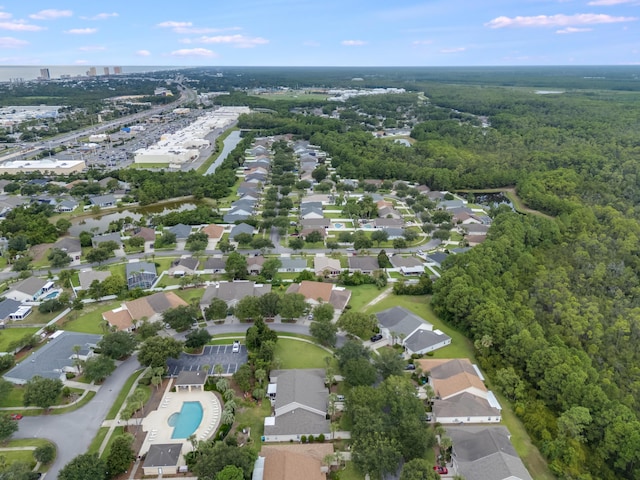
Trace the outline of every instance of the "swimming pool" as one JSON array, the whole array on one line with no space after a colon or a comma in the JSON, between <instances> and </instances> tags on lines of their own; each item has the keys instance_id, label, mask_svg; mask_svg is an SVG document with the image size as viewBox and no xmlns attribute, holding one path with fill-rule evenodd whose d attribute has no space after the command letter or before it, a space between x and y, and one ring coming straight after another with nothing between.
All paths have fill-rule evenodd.
<instances>
[{"instance_id":1,"label":"swimming pool","mask_svg":"<svg viewBox=\"0 0 640 480\"><path fill-rule=\"evenodd\" d=\"M341 223L334 223L334 227L337 229L339 229L343 228L344 225Z\"/></svg>"},{"instance_id":2,"label":"swimming pool","mask_svg":"<svg viewBox=\"0 0 640 480\"><path fill-rule=\"evenodd\" d=\"M367 223L369 224L365 224L361 227L364 229L372 229L374 228L373 224Z\"/></svg>"},{"instance_id":3,"label":"swimming pool","mask_svg":"<svg viewBox=\"0 0 640 480\"><path fill-rule=\"evenodd\" d=\"M54 291L46 295L46 296L42 298L46 300L48 299L51 299L56 298L59 294L59 292L58 291Z\"/></svg>"},{"instance_id":4,"label":"swimming pool","mask_svg":"<svg viewBox=\"0 0 640 480\"><path fill-rule=\"evenodd\" d=\"M173 414L168 418L168 425L174 428L171 438L174 439L186 438L193 434L200 424L203 417L203 409L201 403L196 401L197 402L183 402L181 411Z\"/></svg>"}]
</instances>

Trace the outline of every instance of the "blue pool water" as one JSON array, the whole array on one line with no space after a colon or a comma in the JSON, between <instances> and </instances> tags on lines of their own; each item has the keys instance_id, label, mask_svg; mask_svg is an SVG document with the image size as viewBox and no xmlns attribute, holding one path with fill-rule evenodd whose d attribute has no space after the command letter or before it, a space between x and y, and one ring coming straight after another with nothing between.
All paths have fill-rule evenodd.
<instances>
[{"instance_id":1,"label":"blue pool water","mask_svg":"<svg viewBox=\"0 0 640 480\"><path fill-rule=\"evenodd\" d=\"M45 301L47 299L52 299L57 297L59 293L58 291L55 291L48 294L44 297Z\"/></svg>"},{"instance_id":2,"label":"blue pool water","mask_svg":"<svg viewBox=\"0 0 640 480\"><path fill-rule=\"evenodd\" d=\"M337 227L338 229L343 227L343 224L341 223L336 223L334 224L336 229Z\"/></svg>"},{"instance_id":3,"label":"blue pool water","mask_svg":"<svg viewBox=\"0 0 640 480\"><path fill-rule=\"evenodd\" d=\"M174 428L171 438L176 439L186 438L193 434L200 424L203 416L203 409L200 402L183 402L183 404L180 412L171 415L168 420L168 424Z\"/></svg>"}]
</instances>

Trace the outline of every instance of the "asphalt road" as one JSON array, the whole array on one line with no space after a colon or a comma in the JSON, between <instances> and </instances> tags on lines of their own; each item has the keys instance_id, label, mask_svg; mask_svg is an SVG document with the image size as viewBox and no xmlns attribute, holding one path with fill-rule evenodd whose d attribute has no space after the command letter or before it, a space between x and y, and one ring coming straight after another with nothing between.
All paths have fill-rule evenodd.
<instances>
[{"instance_id":1,"label":"asphalt road","mask_svg":"<svg viewBox=\"0 0 640 480\"><path fill-rule=\"evenodd\" d=\"M107 378L93 399L87 404L78 410L65 414L36 416L32 417L26 416L19 421L19 429L12 438L45 438L55 443L58 450L56 459L50 468L46 476L52 480L57 478L59 470L78 455L85 453L88 447L96 435L102 423L126 381L136 369L141 368L136 357L131 357L121 364L111 376Z\"/></svg>"}]
</instances>

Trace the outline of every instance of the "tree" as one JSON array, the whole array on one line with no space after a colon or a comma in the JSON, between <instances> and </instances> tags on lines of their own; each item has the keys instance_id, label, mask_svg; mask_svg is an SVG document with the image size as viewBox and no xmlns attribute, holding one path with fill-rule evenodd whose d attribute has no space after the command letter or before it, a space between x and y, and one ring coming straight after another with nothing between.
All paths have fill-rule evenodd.
<instances>
[{"instance_id":1,"label":"tree","mask_svg":"<svg viewBox=\"0 0 640 480\"><path fill-rule=\"evenodd\" d=\"M393 266L392 265L385 251L386 250L381 250L378 255L377 258L379 266L381 269L390 268Z\"/></svg>"},{"instance_id":2,"label":"tree","mask_svg":"<svg viewBox=\"0 0 640 480\"><path fill-rule=\"evenodd\" d=\"M189 305L181 305L177 307L169 309L163 312L162 317L163 322L167 323L174 329L178 331L183 331L191 327L195 323L197 322L198 312L195 306Z\"/></svg>"},{"instance_id":3,"label":"tree","mask_svg":"<svg viewBox=\"0 0 640 480\"><path fill-rule=\"evenodd\" d=\"M407 228L403 230L403 235L404 239L408 242L411 242L417 240L419 236L419 234L414 230Z\"/></svg>"},{"instance_id":4,"label":"tree","mask_svg":"<svg viewBox=\"0 0 640 480\"><path fill-rule=\"evenodd\" d=\"M158 367L166 368L166 362L168 358L178 358L183 348L183 344L171 337L164 337L154 336L147 339L140 348L138 355L138 359L141 364L145 366Z\"/></svg>"},{"instance_id":5,"label":"tree","mask_svg":"<svg viewBox=\"0 0 640 480\"><path fill-rule=\"evenodd\" d=\"M107 470L109 477L115 477L129 470L131 464L135 458L135 455L132 448L134 438L131 434L125 433L125 434L117 436L111 445L110 451L106 461Z\"/></svg>"},{"instance_id":6,"label":"tree","mask_svg":"<svg viewBox=\"0 0 640 480\"><path fill-rule=\"evenodd\" d=\"M72 259L66 252L58 248L53 248L48 255L47 258L49 260L51 267L55 268L59 268L64 267L71 263Z\"/></svg>"},{"instance_id":7,"label":"tree","mask_svg":"<svg viewBox=\"0 0 640 480\"><path fill-rule=\"evenodd\" d=\"M142 323L137 326L136 330L136 334L140 339L145 340L148 338L152 337L158 333L162 328L161 322L150 322L145 319Z\"/></svg>"},{"instance_id":8,"label":"tree","mask_svg":"<svg viewBox=\"0 0 640 480\"><path fill-rule=\"evenodd\" d=\"M377 229L372 232L371 236L371 240L375 242L379 246L381 242L385 242L388 240L389 236L387 231L382 229Z\"/></svg>"},{"instance_id":9,"label":"tree","mask_svg":"<svg viewBox=\"0 0 640 480\"><path fill-rule=\"evenodd\" d=\"M345 365L341 369L343 375L347 384L353 387L358 386L367 386L371 385L376 381L377 375L375 368L367 358L358 358L347 361Z\"/></svg>"},{"instance_id":10,"label":"tree","mask_svg":"<svg viewBox=\"0 0 640 480\"><path fill-rule=\"evenodd\" d=\"M362 231L358 231L353 235L354 241L353 240L355 250L367 249L372 247L373 243L371 239Z\"/></svg>"},{"instance_id":11,"label":"tree","mask_svg":"<svg viewBox=\"0 0 640 480\"><path fill-rule=\"evenodd\" d=\"M233 465L226 465L221 471L216 474L215 480L244 480L244 473L242 469Z\"/></svg>"},{"instance_id":12,"label":"tree","mask_svg":"<svg viewBox=\"0 0 640 480\"><path fill-rule=\"evenodd\" d=\"M58 274L58 282L62 287L66 288L70 288L71 286L71 280L76 271L74 270L68 269L70 270L61 270Z\"/></svg>"},{"instance_id":13,"label":"tree","mask_svg":"<svg viewBox=\"0 0 640 480\"><path fill-rule=\"evenodd\" d=\"M363 339L368 339L377 330L377 320L374 315L352 310L349 310L342 314L337 323L339 328L359 337Z\"/></svg>"},{"instance_id":14,"label":"tree","mask_svg":"<svg viewBox=\"0 0 640 480\"><path fill-rule=\"evenodd\" d=\"M393 438L391 438L379 432L374 432L361 437L353 441L352 450L352 460L357 469L363 473L369 473L372 479L381 480L387 474L395 473L402 457L399 443Z\"/></svg>"},{"instance_id":15,"label":"tree","mask_svg":"<svg viewBox=\"0 0 640 480\"><path fill-rule=\"evenodd\" d=\"M319 243L323 241L323 238L321 233L317 230L312 230L305 238L305 242L308 243Z\"/></svg>"},{"instance_id":16,"label":"tree","mask_svg":"<svg viewBox=\"0 0 640 480\"><path fill-rule=\"evenodd\" d=\"M59 480L105 480L107 477L107 466L105 461L99 458L98 453L93 453L91 454L83 454L76 457L70 462L59 472L58 477Z\"/></svg>"},{"instance_id":17,"label":"tree","mask_svg":"<svg viewBox=\"0 0 640 480\"><path fill-rule=\"evenodd\" d=\"M247 260L245 256L241 254L236 252L232 252L227 259L225 267L226 273L230 280L246 280L249 276L247 268Z\"/></svg>"},{"instance_id":18,"label":"tree","mask_svg":"<svg viewBox=\"0 0 640 480\"><path fill-rule=\"evenodd\" d=\"M92 246L92 242L93 234L87 231L84 231L80 232L79 237L81 244L82 247L88 247Z\"/></svg>"},{"instance_id":19,"label":"tree","mask_svg":"<svg viewBox=\"0 0 640 480\"><path fill-rule=\"evenodd\" d=\"M124 358L132 354L137 345L137 340L132 333L124 331L118 331L116 332L108 333L104 335L98 344L99 349L104 356L117 360Z\"/></svg>"},{"instance_id":20,"label":"tree","mask_svg":"<svg viewBox=\"0 0 640 480\"><path fill-rule=\"evenodd\" d=\"M259 297L259 306L262 316L267 317L272 317L276 316L279 312L280 306L280 301L281 297L275 292L269 292Z\"/></svg>"},{"instance_id":21,"label":"tree","mask_svg":"<svg viewBox=\"0 0 640 480\"><path fill-rule=\"evenodd\" d=\"M251 352L259 352L262 346L266 342L277 342L278 337L276 332L268 327L261 317L255 321L254 325L247 329L246 336L246 343L247 349Z\"/></svg>"},{"instance_id":22,"label":"tree","mask_svg":"<svg viewBox=\"0 0 640 480\"><path fill-rule=\"evenodd\" d=\"M213 298L209 306L205 309L204 314L206 320L218 320L226 318L228 309L228 307L225 301L218 298Z\"/></svg>"},{"instance_id":23,"label":"tree","mask_svg":"<svg viewBox=\"0 0 640 480\"><path fill-rule=\"evenodd\" d=\"M403 249L407 247L407 243L405 239L403 238L395 238L393 241L393 248L396 249Z\"/></svg>"},{"instance_id":24,"label":"tree","mask_svg":"<svg viewBox=\"0 0 640 480\"><path fill-rule=\"evenodd\" d=\"M319 183L323 181L328 175L327 167L323 165L321 165L317 167L312 171L312 176L317 183Z\"/></svg>"},{"instance_id":25,"label":"tree","mask_svg":"<svg viewBox=\"0 0 640 480\"><path fill-rule=\"evenodd\" d=\"M44 378L36 375L30 380L25 385L23 401L26 406L34 405L44 409L47 409L56 402L62 390L63 384L59 379L54 379Z\"/></svg>"},{"instance_id":26,"label":"tree","mask_svg":"<svg viewBox=\"0 0 640 480\"><path fill-rule=\"evenodd\" d=\"M241 246L247 246L251 243L253 239L253 235L252 234L243 232L238 234L234 237L234 240Z\"/></svg>"},{"instance_id":27,"label":"tree","mask_svg":"<svg viewBox=\"0 0 640 480\"><path fill-rule=\"evenodd\" d=\"M288 243L289 247L290 248L295 251L303 249L305 244L304 239L300 237L294 237L290 238Z\"/></svg>"},{"instance_id":28,"label":"tree","mask_svg":"<svg viewBox=\"0 0 640 480\"><path fill-rule=\"evenodd\" d=\"M104 355L97 355L90 358L84 363L84 376L90 381L100 383L114 371L116 367L113 359Z\"/></svg>"},{"instance_id":29,"label":"tree","mask_svg":"<svg viewBox=\"0 0 640 480\"><path fill-rule=\"evenodd\" d=\"M10 414L4 414L0 416L0 442L4 442L6 440L11 437L11 435L17 431L19 427L17 420L11 418Z\"/></svg>"},{"instance_id":30,"label":"tree","mask_svg":"<svg viewBox=\"0 0 640 480\"><path fill-rule=\"evenodd\" d=\"M37 461L43 464L47 464L51 463L54 459L56 455L56 449L54 445L50 443L45 444L38 447L34 451L33 455L36 460Z\"/></svg>"},{"instance_id":31,"label":"tree","mask_svg":"<svg viewBox=\"0 0 640 480\"><path fill-rule=\"evenodd\" d=\"M302 316L307 309L306 301L304 295L296 293L289 294L285 294L282 298L280 305L280 313L283 318L293 319Z\"/></svg>"},{"instance_id":32,"label":"tree","mask_svg":"<svg viewBox=\"0 0 640 480\"><path fill-rule=\"evenodd\" d=\"M415 458L407 462L403 465L402 472L400 476L400 480L439 480L440 476L433 469L433 465L427 460L419 458Z\"/></svg>"},{"instance_id":33,"label":"tree","mask_svg":"<svg viewBox=\"0 0 640 480\"><path fill-rule=\"evenodd\" d=\"M156 239L155 244L155 248L163 248L168 247L176 243L176 236L173 232L165 231L160 237Z\"/></svg>"},{"instance_id":34,"label":"tree","mask_svg":"<svg viewBox=\"0 0 640 480\"><path fill-rule=\"evenodd\" d=\"M127 283L125 279L120 275L111 275L101 282L101 287L105 295L119 295L123 292L127 291Z\"/></svg>"},{"instance_id":35,"label":"tree","mask_svg":"<svg viewBox=\"0 0 640 480\"><path fill-rule=\"evenodd\" d=\"M217 243L217 245L218 249L224 253L227 253L235 250L235 246L231 244L229 240L228 239L224 239Z\"/></svg>"},{"instance_id":36,"label":"tree","mask_svg":"<svg viewBox=\"0 0 640 480\"><path fill-rule=\"evenodd\" d=\"M212 337L206 329L202 328L191 332L186 336L185 346L189 348L199 348L207 344Z\"/></svg>"},{"instance_id":37,"label":"tree","mask_svg":"<svg viewBox=\"0 0 640 480\"><path fill-rule=\"evenodd\" d=\"M257 454L252 448L248 447L239 448L236 446L227 444L223 442L201 442L196 454L192 458L192 462L189 466L191 471L200 478L206 478L217 479L217 474L223 471L229 466L234 466L240 469L243 473L245 479L251 478L251 474Z\"/></svg>"},{"instance_id":38,"label":"tree","mask_svg":"<svg viewBox=\"0 0 640 480\"><path fill-rule=\"evenodd\" d=\"M385 379L392 375L402 375L404 369L405 363L401 356L393 349L380 349L377 351L378 355L373 358L375 368L377 369L379 375L384 379Z\"/></svg>"},{"instance_id":39,"label":"tree","mask_svg":"<svg viewBox=\"0 0 640 480\"><path fill-rule=\"evenodd\" d=\"M242 321L253 320L262 317L260 299L254 296L244 296L236 305L234 309L234 313L236 317Z\"/></svg>"},{"instance_id":40,"label":"tree","mask_svg":"<svg viewBox=\"0 0 640 480\"><path fill-rule=\"evenodd\" d=\"M251 389L251 367L247 364L242 364L238 369L233 375L233 379L234 381L242 391L247 392Z\"/></svg>"},{"instance_id":41,"label":"tree","mask_svg":"<svg viewBox=\"0 0 640 480\"><path fill-rule=\"evenodd\" d=\"M251 241L251 247L255 249L258 249L264 252L268 249L270 248L274 248L274 246L270 239L266 238L259 237L255 238Z\"/></svg>"},{"instance_id":42,"label":"tree","mask_svg":"<svg viewBox=\"0 0 640 480\"><path fill-rule=\"evenodd\" d=\"M261 275L265 278L270 280L275 278L279 268L283 265L279 258L275 257L272 257L265 260L262 267Z\"/></svg>"},{"instance_id":43,"label":"tree","mask_svg":"<svg viewBox=\"0 0 640 480\"><path fill-rule=\"evenodd\" d=\"M334 315L334 308L331 303L323 302L313 308L312 312L314 321L319 322L332 322Z\"/></svg>"},{"instance_id":44,"label":"tree","mask_svg":"<svg viewBox=\"0 0 640 480\"><path fill-rule=\"evenodd\" d=\"M208 237L206 233L200 232L189 235L186 241L185 247L188 251L192 252L203 251L207 249L208 243Z\"/></svg>"},{"instance_id":45,"label":"tree","mask_svg":"<svg viewBox=\"0 0 640 480\"><path fill-rule=\"evenodd\" d=\"M86 255L86 260L90 263L96 263L100 264L110 258L112 254L112 251L102 248L92 248Z\"/></svg>"},{"instance_id":46,"label":"tree","mask_svg":"<svg viewBox=\"0 0 640 480\"><path fill-rule=\"evenodd\" d=\"M139 236L132 236L128 241L129 246L133 248L139 248L143 247L145 243L145 239L143 237Z\"/></svg>"},{"instance_id":47,"label":"tree","mask_svg":"<svg viewBox=\"0 0 640 480\"><path fill-rule=\"evenodd\" d=\"M337 326L334 323L325 321L315 321L310 324L309 330L311 334L320 344L331 347L334 347L336 343Z\"/></svg>"}]
</instances>

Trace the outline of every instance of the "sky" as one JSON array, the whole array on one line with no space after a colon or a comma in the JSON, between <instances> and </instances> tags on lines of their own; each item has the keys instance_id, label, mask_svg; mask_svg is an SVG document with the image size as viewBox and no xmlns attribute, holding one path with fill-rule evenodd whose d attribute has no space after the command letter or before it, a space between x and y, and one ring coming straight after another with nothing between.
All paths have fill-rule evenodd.
<instances>
[{"instance_id":1,"label":"sky","mask_svg":"<svg viewBox=\"0 0 640 480\"><path fill-rule=\"evenodd\" d=\"M640 64L640 0L252 0L107 1L86 0L0 0L0 65L277 66L445 66L550 65L619 65Z\"/></svg>"}]
</instances>

